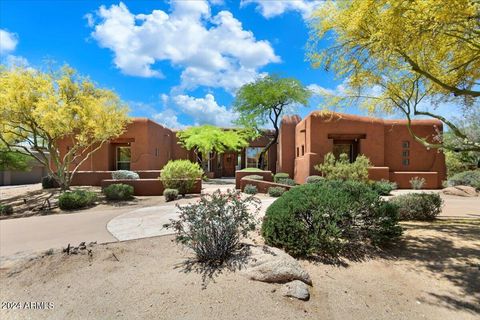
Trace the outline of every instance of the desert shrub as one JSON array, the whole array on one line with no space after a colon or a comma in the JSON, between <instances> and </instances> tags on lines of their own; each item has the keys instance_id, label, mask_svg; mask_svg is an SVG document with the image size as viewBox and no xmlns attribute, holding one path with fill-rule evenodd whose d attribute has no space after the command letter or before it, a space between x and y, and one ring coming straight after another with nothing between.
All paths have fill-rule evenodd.
<instances>
[{"instance_id":1,"label":"desert shrub","mask_svg":"<svg viewBox=\"0 0 480 320\"><path fill-rule=\"evenodd\" d=\"M129 200L133 198L134 190L133 186L132 186L125 184L111 184L103 189L103 192L108 200Z\"/></svg>"},{"instance_id":2,"label":"desert shrub","mask_svg":"<svg viewBox=\"0 0 480 320\"><path fill-rule=\"evenodd\" d=\"M168 202L173 201L177 199L179 194L178 190L174 189L165 189L163 193L164 196L167 203Z\"/></svg>"},{"instance_id":3,"label":"desert shrub","mask_svg":"<svg viewBox=\"0 0 480 320\"><path fill-rule=\"evenodd\" d=\"M415 178L410 179L409 182L412 188L413 189L418 190L423 188L425 184L425 178L413 177Z\"/></svg>"},{"instance_id":4,"label":"desert shrub","mask_svg":"<svg viewBox=\"0 0 480 320\"><path fill-rule=\"evenodd\" d=\"M13 209L12 205L6 204L0 204L0 215L3 216L8 216L13 214Z\"/></svg>"},{"instance_id":5,"label":"desert shrub","mask_svg":"<svg viewBox=\"0 0 480 320\"><path fill-rule=\"evenodd\" d=\"M308 176L306 179L306 183L317 183L321 182L326 179L325 178L321 176L315 175L311 175L313 176Z\"/></svg>"},{"instance_id":6,"label":"desert shrub","mask_svg":"<svg viewBox=\"0 0 480 320\"><path fill-rule=\"evenodd\" d=\"M112 179L117 180L132 180L139 179L139 175L135 172L127 170L118 170L112 172Z\"/></svg>"},{"instance_id":7,"label":"desert shrub","mask_svg":"<svg viewBox=\"0 0 480 320\"><path fill-rule=\"evenodd\" d=\"M356 161L350 164L349 158L347 154L341 154L337 160L333 154L334 153L327 153L324 158L323 164L319 164L314 167L316 170L321 172L322 176L329 180L348 180L361 181L368 182L368 169L371 165L370 160L366 156L362 155L357 156Z\"/></svg>"},{"instance_id":8,"label":"desert shrub","mask_svg":"<svg viewBox=\"0 0 480 320\"><path fill-rule=\"evenodd\" d=\"M49 189L58 187L58 183L57 182L51 175L48 175L43 177L42 178L41 182L43 190L44 189Z\"/></svg>"},{"instance_id":9,"label":"desert shrub","mask_svg":"<svg viewBox=\"0 0 480 320\"><path fill-rule=\"evenodd\" d=\"M442 208L443 202L439 194L433 193L411 193L394 197L391 201L394 204L398 207L399 216L401 220L433 220L440 213Z\"/></svg>"},{"instance_id":10,"label":"desert shrub","mask_svg":"<svg viewBox=\"0 0 480 320\"><path fill-rule=\"evenodd\" d=\"M262 172L264 171L258 168L245 168L239 171L246 172Z\"/></svg>"},{"instance_id":11,"label":"desert shrub","mask_svg":"<svg viewBox=\"0 0 480 320\"><path fill-rule=\"evenodd\" d=\"M274 182L278 182L281 179L287 179L289 178L289 174L287 173L279 172L274 175Z\"/></svg>"},{"instance_id":12,"label":"desert shrub","mask_svg":"<svg viewBox=\"0 0 480 320\"><path fill-rule=\"evenodd\" d=\"M352 181L326 181L320 183L300 185L286 192L268 208L263 222L261 232L267 244L282 248L294 256L335 255L341 254L345 248L351 247L355 244L369 242L375 245L389 241L401 235L401 228L398 224L398 213L395 205L381 199L379 195L371 187L364 183Z\"/></svg>"},{"instance_id":13,"label":"desert shrub","mask_svg":"<svg viewBox=\"0 0 480 320\"><path fill-rule=\"evenodd\" d=\"M291 186L295 186L296 184L294 180L290 178L280 178L282 179L278 179L277 183L282 184L283 184Z\"/></svg>"},{"instance_id":14,"label":"desert shrub","mask_svg":"<svg viewBox=\"0 0 480 320\"><path fill-rule=\"evenodd\" d=\"M283 195L285 193L286 189L282 187L269 187L267 193L272 197L279 197Z\"/></svg>"},{"instance_id":15,"label":"desert shrub","mask_svg":"<svg viewBox=\"0 0 480 320\"><path fill-rule=\"evenodd\" d=\"M160 178L166 189L177 189L179 193L183 196L192 190L195 184L196 180L202 178L203 172L198 163L194 163L188 160L171 160L163 167Z\"/></svg>"},{"instance_id":16,"label":"desert shrub","mask_svg":"<svg viewBox=\"0 0 480 320\"><path fill-rule=\"evenodd\" d=\"M448 185L451 186L462 185L471 186L477 189L480 189L480 170L473 170L469 171L465 171L457 174L448 179Z\"/></svg>"},{"instance_id":17,"label":"desert shrub","mask_svg":"<svg viewBox=\"0 0 480 320\"><path fill-rule=\"evenodd\" d=\"M246 178L244 179L259 180L263 180L263 177L259 175L248 175L246 176L245 176L241 179Z\"/></svg>"},{"instance_id":18,"label":"desert shrub","mask_svg":"<svg viewBox=\"0 0 480 320\"><path fill-rule=\"evenodd\" d=\"M387 180L381 179L383 180L373 182L371 185L372 189L376 191L379 195L385 196L389 195L391 191L397 189L397 185L395 182L391 182Z\"/></svg>"},{"instance_id":19,"label":"desert shrub","mask_svg":"<svg viewBox=\"0 0 480 320\"><path fill-rule=\"evenodd\" d=\"M202 195L199 202L194 203L183 206L177 206L181 212L178 220L171 220L165 227L173 229L177 234L175 239L177 243L181 243L194 251L199 262L220 263L229 258L239 247L239 243L241 236L246 237L248 232L255 229L255 222L254 215L258 212L260 205L260 201L256 198L252 196L242 197L240 192L229 190L225 193L218 190L210 194Z\"/></svg>"},{"instance_id":20,"label":"desert shrub","mask_svg":"<svg viewBox=\"0 0 480 320\"><path fill-rule=\"evenodd\" d=\"M60 209L65 210L71 210L83 208L88 206L92 204L96 201L97 197L96 193L91 191L83 190L76 190L72 191L67 191L63 193L59 196L59 205Z\"/></svg>"},{"instance_id":21,"label":"desert shrub","mask_svg":"<svg viewBox=\"0 0 480 320\"><path fill-rule=\"evenodd\" d=\"M254 195L258 193L257 187L255 185L247 184L246 186L245 184L244 190L243 192L247 194Z\"/></svg>"}]
</instances>

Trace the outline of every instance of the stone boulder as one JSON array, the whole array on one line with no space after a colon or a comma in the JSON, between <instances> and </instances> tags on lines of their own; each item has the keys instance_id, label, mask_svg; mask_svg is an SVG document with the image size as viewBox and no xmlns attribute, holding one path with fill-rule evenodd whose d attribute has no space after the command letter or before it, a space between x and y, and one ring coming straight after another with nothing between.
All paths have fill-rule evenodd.
<instances>
[{"instance_id":1,"label":"stone boulder","mask_svg":"<svg viewBox=\"0 0 480 320\"><path fill-rule=\"evenodd\" d=\"M285 283L297 280L303 281L305 283L311 285L312 283L310 276L301 266L298 261L280 249L266 246L250 246L250 255L245 267L241 272L242 274L250 279L260 281L272 283Z\"/></svg>"},{"instance_id":2,"label":"stone boulder","mask_svg":"<svg viewBox=\"0 0 480 320\"><path fill-rule=\"evenodd\" d=\"M293 297L302 300L307 301L310 297L309 288L304 282L297 280L293 280L295 281L289 282L287 283L282 286L281 293L282 295L288 297Z\"/></svg>"},{"instance_id":3,"label":"stone boulder","mask_svg":"<svg viewBox=\"0 0 480 320\"><path fill-rule=\"evenodd\" d=\"M458 185L460 186L455 186L444 188L442 191L443 194L450 195L466 197L474 197L478 196L478 194L475 188L470 186L464 186Z\"/></svg>"}]
</instances>

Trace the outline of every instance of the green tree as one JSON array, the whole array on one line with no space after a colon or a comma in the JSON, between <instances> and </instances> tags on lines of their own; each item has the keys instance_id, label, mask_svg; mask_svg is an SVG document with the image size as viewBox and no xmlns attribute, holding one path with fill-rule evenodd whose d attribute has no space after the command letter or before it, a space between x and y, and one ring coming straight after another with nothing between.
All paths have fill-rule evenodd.
<instances>
[{"instance_id":1,"label":"green tree","mask_svg":"<svg viewBox=\"0 0 480 320\"><path fill-rule=\"evenodd\" d=\"M46 73L36 70L18 68L9 70L5 68L0 69L0 142L10 151L15 151L31 157L47 167L49 173L58 183L63 190L69 189L71 180L78 168L96 151L108 140L119 135L123 132L128 120L127 114L128 110L114 92L96 87L94 83L86 78L78 76L72 68L64 67L58 72ZM65 140L70 142L70 148L62 155L58 145Z\"/></svg>"},{"instance_id":2,"label":"green tree","mask_svg":"<svg viewBox=\"0 0 480 320\"><path fill-rule=\"evenodd\" d=\"M271 146L277 143L279 134L279 126L281 119L287 108L293 108L298 105L306 106L312 93L300 83L297 79L291 78L282 78L270 75L259 79L254 82L246 84L238 90L234 104L234 111L240 114L236 124L255 129L260 133L262 127L268 124L272 125L274 129L273 137L260 153L259 160L259 169L265 169L265 155Z\"/></svg>"},{"instance_id":3,"label":"green tree","mask_svg":"<svg viewBox=\"0 0 480 320\"><path fill-rule=\"evenodd\" d=\"M0 147L0 171L12 170L15 171L27 171L31 166L32 158L20 152L16 151L12 151L5 148Z\"/></svg>"},{"instance_id":4,"label":"green tree","mask_svg":"<svg viewBox=\"0 0 480 320\"><path fill-rule=\"evenodd\" d=\"M238 151L249 145L250 140L255 137L255 133L251 130L228 130L210 125L202 125L188 128L177 133L181 145L185 147L188 150L194 150L198 160L202 163L202 168L207 172L208 162L214 157L227 151Z\"/></svg>"},{"instance_id":5,"label":"green tree","mask_svg":"<svg viewBox=\"0 0 480 320\"><path fill-rule=\"evenodd\" d=\"M460 0L442 1L430 0L396 1L390 0L368 1L360 0L340 0L327 2L314 14L311 24L312 30L308 55L314 66L322 66L328 70L333 69L337 76L346 79L343 93L327 101L335 105L341 105L348 101L364 104L371 110L400 110L410 122L413 116L428 116L442 121L452 133L459 138L463 149L480 151L480 141L470 140L467 134L453 121L435 111L434 105L443 102L449 102L454 105L461 104L468 108L477 105L480 94L478 83L480 72L480 2ZM440 139L436 141L419 136L410 129L412 134L416 140L430 147L446 147ZM333 36L333 43L327 46L321 41Z\"/></svg>"}]
</instances>

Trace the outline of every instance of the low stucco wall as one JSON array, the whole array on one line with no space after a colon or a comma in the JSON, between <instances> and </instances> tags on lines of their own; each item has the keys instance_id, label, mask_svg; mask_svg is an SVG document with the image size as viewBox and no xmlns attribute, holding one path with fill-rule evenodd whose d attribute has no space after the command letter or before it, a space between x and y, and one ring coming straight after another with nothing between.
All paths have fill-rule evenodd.
<instances>
[{"instance_id":1,"label":"low stucco wall","mask_svg":"<svg viewBox=\"0 0 480 320\"><path fill-rule=\"evenodd\" d=\"M387 180L387 182L390 178L390 176L389 167L371 167L369 168L368 169L368 176L370 180L378 181L383 180Z\"/></svg>"},{"instance_id":2,"label":"low stucco wall","mask_svg":"<svg viewBox=\"0 0 480 320\"><path fill-rule=\"evenodd\" d=\"M271 171L247 172L249 171L236 170L235 175L235 179L236 189L240 189L241 187L241 181L245 176L252 175L258 175L263 177L264 181L273 181L273 175Z\"/></svg>"},{"instance_id":3,"label":"low stucco wall","mask_svg":"<svg viewBox=\"0 0 480 320\"><path fill-rule=\"evenodd\" d=\"M390 172L390 181L396 182L399 189L411 189L410 179L417 177L425 179L425 183L422 189L442 189L442 181L440 181L438 172Z\"/></svg>"},{"instance_id":4,"label":"low stucco wall","mask_svg":"<svg viewBox=\"0 0 480 320\"><path fill-rule=\"evenodd\" d=\"M243 192L246 185L254 185L257 187L257 191L260 193L267 193L269 188L272 187L282 187L286 189L287 190L291 189L293 186L282 184L276 183L269 181L255 180L246 178L242 178L240 184L240 188L242 192Z\"/></svg>"},{"instance_id":5,"label":"low stucco wall","mask_svg":"<svg viewBox=\"0 0 480 320\"><path fill-rule=\"evenodd\" d=\"M139 196L162 196L165 188L161 181L158 178L154 179L147 179L125 180L121 180L105 179L101 181L102 189L112 184L126 184L132 186L134 189L134 195ZM187 194L200 194L202 187L202 180L198 179L195 184L192 190Z\"/></svg>"}]
</instances>

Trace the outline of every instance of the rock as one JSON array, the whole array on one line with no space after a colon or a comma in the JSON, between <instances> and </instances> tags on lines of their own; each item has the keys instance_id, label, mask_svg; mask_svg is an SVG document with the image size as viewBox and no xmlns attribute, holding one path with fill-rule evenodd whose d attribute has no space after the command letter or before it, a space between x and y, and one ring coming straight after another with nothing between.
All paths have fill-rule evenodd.
<instances>
[{"instance_id":1,"label":"rock","mask_svg":"<svg viewBox=\"0 0 480 320\"><path fill-rule=\"evenodd\" d=\"M286 283L295 280L300 280L307 284L311 285L312 283L310 276L301 266L298 261L283 251L279 249L266 246L250 246L250 256L245 267L241 272L244 275L250 279L260 281L272 283Z\"/></svg>"},{"instance_id":2,"label":"rock","mask_svg":"<svg viewBox=\"0 0 480 320\"><path fill-rule=\"evenodd\" d=\"M477 192L475 188L470 186L463 186L459 185L459 186L448 187L442 190L443 193L447 195L461 196L466 197L474 197L478 196Z\"/></svg>"},{"instance_id":3,"label":"rock","mask_svg":"<svg viewBox=\"0 0 480 320\"><path fill-rule=\"evenodd\" d=\"M292 297L302 300L306 301L309 300L310 295L308 286L303 282L298 280L294 280L296 281L289 282L283 285L281 291L281 292L283 296Z\"/></svg>"}]
</instances>

